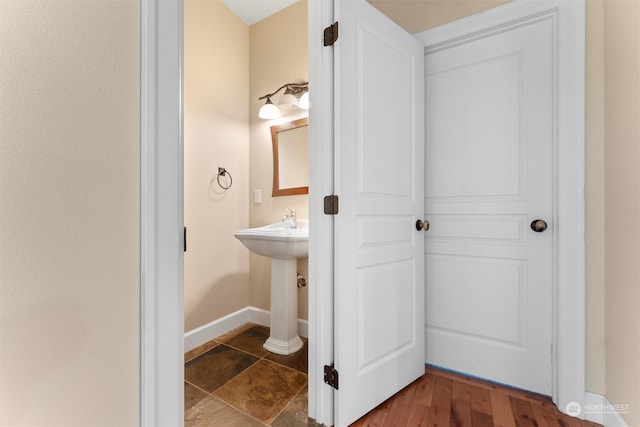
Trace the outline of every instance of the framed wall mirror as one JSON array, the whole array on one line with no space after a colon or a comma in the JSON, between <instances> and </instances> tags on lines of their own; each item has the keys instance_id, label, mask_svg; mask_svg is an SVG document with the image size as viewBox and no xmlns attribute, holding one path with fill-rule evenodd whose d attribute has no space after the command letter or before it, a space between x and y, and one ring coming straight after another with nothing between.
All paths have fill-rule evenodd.
<instances>
[{"instance_id":1,"label":"framed wall mirror","mask_svg":"<svg viewBox=\"0 0 640 427\"><path fill-rule=\"evenodd\" d=\"M308 194L308 117L289 122L271 126L271 132L273 151L273 187L272 196L282 196L304 194Z\"/></svg>"}]
</instances>

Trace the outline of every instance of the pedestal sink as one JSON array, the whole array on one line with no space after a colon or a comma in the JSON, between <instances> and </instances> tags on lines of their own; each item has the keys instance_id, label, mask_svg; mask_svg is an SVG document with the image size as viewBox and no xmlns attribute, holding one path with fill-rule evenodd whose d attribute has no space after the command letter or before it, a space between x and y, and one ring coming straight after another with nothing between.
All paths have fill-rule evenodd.
<instances>
[{"instance_id":1,"label":"pedestal sink","mask_svg":"<svg viewBox=\"0 0 640 427\"><path fill-rule=\"evenodd\" d=\"M235 235L249 250L256 254L271 258L271 321L270 336L263 347L271 352L283 355L289 355L302 348L303 344L297 332L297 258L308 257L308 222L304 220L297 220L297 228L292 228L289 222L281 222L260 227L238 230Z\"/></svg>"}]
</instances>

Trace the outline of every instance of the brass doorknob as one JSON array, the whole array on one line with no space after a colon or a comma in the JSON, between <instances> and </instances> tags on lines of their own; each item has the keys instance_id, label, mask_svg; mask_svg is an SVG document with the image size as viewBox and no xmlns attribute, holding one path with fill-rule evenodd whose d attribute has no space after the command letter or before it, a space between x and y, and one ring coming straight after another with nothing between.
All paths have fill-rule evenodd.
<instances>
[{"instance_id":1,"label":"brass doorknob","mask_svg":"<svg viewBox=\"0 0 640 427\"><path fill-rule=\"evenodd\" d=\"M429 230L430 225L428 221L429 220L424 220L418 219L415 225L417 230L419 231L424 230L425 232Z\"/></svg>"},{"instance_id":2,"label":"brass doorknob","mask_svg":"<svg viewBox=\"0 0 640 427\"><path fill-rule=\"evenodd\" d=\"M547 228L547 224L544 220L540 219L535 219L537 220L532 221L530 225L530 228L535 232L544 232Z\"/></svg>"}]
</instances>

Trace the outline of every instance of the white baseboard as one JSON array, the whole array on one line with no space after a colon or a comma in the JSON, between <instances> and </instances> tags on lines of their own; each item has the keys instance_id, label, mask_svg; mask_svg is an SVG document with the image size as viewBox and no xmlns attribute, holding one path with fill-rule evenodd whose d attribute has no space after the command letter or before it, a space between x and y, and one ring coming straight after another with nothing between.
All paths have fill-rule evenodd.
<instances>
[{"instance_id":1,"label":"white baseboard","mask_svg":"<svg viewBox=\"0 0 640 427\"><path fill-rule=\"evenodd\" d=\"M617 410L623 410L625 405L614 405L604 396L594 393L586 392L585 395L584 407L582 409L584 418L589 421L604 425L606 427L628 427L628 426Z\"/></svg>"},{"instance_id":2,"label":"white baseboard","mask_svg":"<svg viewBox=\"0 0 640 427\"><path fill-rule=\"evenodd\" d=\"M192 330L184 333L184 352L188 351L216 338L225 333L248 322L250 322L265 326L270 326L270 312L254 307L249 306ZM298 334L303 337L308 338L308 320L298 319Z\"/></svg>"}]
</instances>

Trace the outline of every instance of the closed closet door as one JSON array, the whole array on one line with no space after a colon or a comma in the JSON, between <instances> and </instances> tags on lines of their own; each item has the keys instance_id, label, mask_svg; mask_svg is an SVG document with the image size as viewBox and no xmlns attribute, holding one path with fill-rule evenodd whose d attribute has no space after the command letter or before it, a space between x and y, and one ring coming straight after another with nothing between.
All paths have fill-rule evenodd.
<instances>
[{"instance_id":1,"label":"closed closet door","mask_svg":"<svg viewBox=\"0 0 640 427\"><path fill-rule=\"evenodd\" d=\"M426 116L425 205L431 227L426 236L426 351L428 363L544 394L551 395L552 307L554 232L554 151L555 147L554 114L556 108L554 90L555 73L552 18L539 20L485 35L425 54Z\"/></svg>"}]
</instances>

